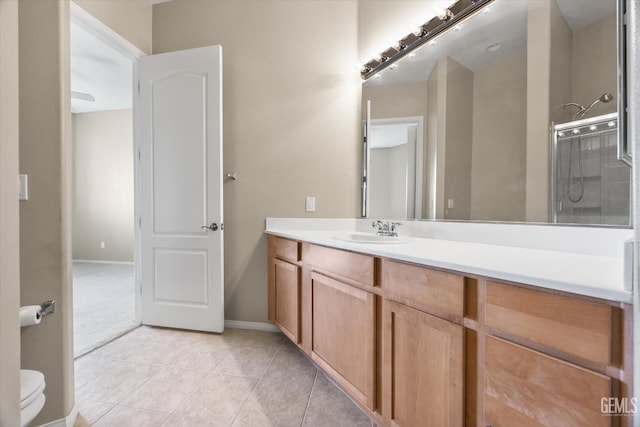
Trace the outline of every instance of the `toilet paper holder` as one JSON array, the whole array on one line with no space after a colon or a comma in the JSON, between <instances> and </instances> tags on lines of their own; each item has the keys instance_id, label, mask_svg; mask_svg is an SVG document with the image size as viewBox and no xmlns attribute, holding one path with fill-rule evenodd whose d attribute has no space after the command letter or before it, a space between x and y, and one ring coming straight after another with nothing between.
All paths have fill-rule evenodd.
<instances>
[{"instance_id":1,"label":"toilet paper holder","mask_svg":"<svg viewBox=\"0 0 640 427\"><path fill-rule=\"evenodd\" d=\"M40 310L40 315L43 317L49 314L55 313L55 300L46 300L40 304L41 309Z\"/></svg>"}]
</instances>

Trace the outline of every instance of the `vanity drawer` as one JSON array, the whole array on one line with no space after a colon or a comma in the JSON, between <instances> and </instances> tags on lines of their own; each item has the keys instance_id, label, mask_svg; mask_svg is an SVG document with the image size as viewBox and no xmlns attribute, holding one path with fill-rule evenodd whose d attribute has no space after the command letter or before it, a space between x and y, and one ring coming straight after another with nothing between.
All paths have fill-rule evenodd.
<instances>
[{"instance_id":1,"label":"vanity drawer","mask_svg":"<svg viewBox=\"0 0 640 427\"><path fill-rule=\"evenodd\" d=\"M279 237L273 236L269 236L269 244L273 254L275 257L293 262L297 262L301 260L300 255L300 243L295 241Z\"/></svg>"},{"instance_id":2,"label":"vanity drawer","mask_svg":"<svg viewBox=\"0 0 640 427\"><path fill-rule=\"evenodd\" d=\"M314 245L310 245L309 252L308 262L315 270L320 271L328 275L353 281L369 286L374 286L374 258L369 255L362 254Z\"/></svg>"},{"instance_id":3,"label":"vanity drawer","mask_svg":"<svg viewBox=\"0 0 640 427\"><path fill-rule=\"evenodd\" d=\"M450 315L462 318L464 314L464 277L462 276L423 267L384 259L382 266L382 289L388 292L387 297L437 315Z\"/></svg>"},{"instance_id":4,"label":"vanity drawer","mask_svg":"<svg viewBox=\"0 0 640 427\"><path fill-rule=\"evenodd\" d=\"M608 305L594 303L549 293L489 282L488 281L486 295L486 325L497 330L525 338L530 341L537 343L607 366L611 361L613 309Z\"/></svg>"},{"instance_id":5,"label":"vanity drawer","mask_svg":"<svg viewBox=\"0 0 640 427\"><path fill-rule=\"evenodd\" d=\"M484 391L485 411L485 419L482 425L501 426L560 426L573 427L618 425L612 423L612 416L604 416L601 407L602 399L612 397L612 379L606 376L527 348L489 335L485 343Z\"/></svg>"}]
</instances>

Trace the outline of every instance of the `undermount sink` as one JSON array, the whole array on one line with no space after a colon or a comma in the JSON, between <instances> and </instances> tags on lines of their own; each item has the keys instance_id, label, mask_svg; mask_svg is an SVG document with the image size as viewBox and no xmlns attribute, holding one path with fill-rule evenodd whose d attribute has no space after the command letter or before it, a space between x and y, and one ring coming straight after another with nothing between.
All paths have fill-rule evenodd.
<instances>
[{"instance_id":1,"label":"undermount sink","mask_svg":"<svg viewBox=\"0 0 640 427\"><path fill-rule=\"evenodd\" d=\"M332 236L337 240L356 243L377 244L402 244L412 242L411 238L407 236L387 236L361 232L351 232L349 233L343 233Z\"/></svg>"}]
</instances>

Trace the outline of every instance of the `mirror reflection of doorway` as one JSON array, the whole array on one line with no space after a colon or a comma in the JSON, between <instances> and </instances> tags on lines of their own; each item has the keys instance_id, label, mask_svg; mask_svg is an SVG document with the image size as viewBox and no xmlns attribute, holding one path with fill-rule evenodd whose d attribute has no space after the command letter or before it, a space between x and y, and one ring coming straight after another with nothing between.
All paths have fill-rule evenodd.
<instances>
[{"instance_id":1,"label":"mirror reflection of doorway","mask_svg":"<svg viewBox=\"0 0 640 427\"><path fill-rule=\"evenodd\" d=\"M134 228L134 165L132 103L132 61L72 16L70 28L72 121L72 230L74 337L74 357L79 357L138 326L135 313Z\"/></svg>"},{"instance_id":2,"label":"mirror reflection of doorway","mask_svg":"<svg viewBox=\"0 0 640 427\"><path fill-rule=\"evenodd\" d=\"M370 124L368 188L369 194L369 211L367 216L371 218L389 218L398 219L413 218L420 215L422 207L421 196L422 178L421 174L422 154L422 118L393 118L389 119L373 119Z\"/></svg>"}]
</instances>

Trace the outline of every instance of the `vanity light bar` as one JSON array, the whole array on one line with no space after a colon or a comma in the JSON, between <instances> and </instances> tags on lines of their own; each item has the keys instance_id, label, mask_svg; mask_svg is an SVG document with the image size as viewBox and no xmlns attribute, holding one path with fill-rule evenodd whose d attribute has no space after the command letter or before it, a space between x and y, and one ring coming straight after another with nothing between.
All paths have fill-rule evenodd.
<instances>
[{"instance_id":1,"label":"vanity light bar","mask_svg":"<svg viewBox=\"0 0 640 427\"><path fill-rule=\"evenodd\" d=\"M370 60L361 68L361 75L362 79L366 80L393 64L419 47L433 39L444 32L454 27L461 21L495 0L459 0L441 13L424 24L414 33L410 33L393 46L389 47L376 58Z\"/></svg>"}]
</instances>

